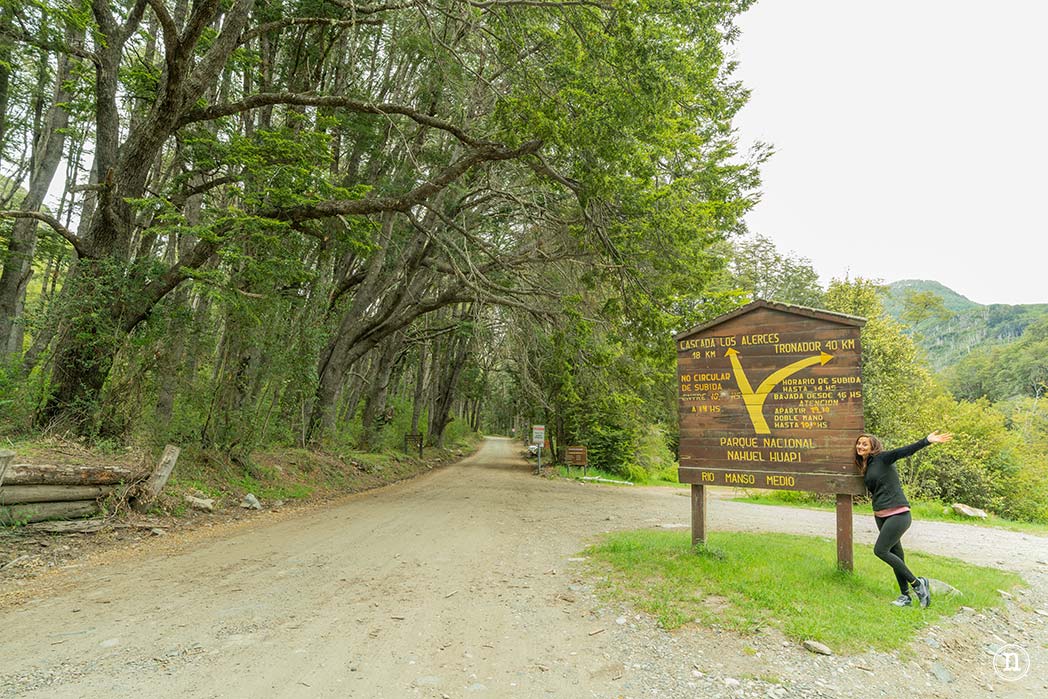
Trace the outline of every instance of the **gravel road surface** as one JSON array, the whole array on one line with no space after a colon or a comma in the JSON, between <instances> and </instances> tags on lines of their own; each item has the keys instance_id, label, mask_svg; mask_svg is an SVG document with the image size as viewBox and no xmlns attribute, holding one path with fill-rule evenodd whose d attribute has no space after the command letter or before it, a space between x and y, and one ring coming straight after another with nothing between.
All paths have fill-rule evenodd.
<instances>
[{"instance_id":1,"label":"gravel road surface","mask_svg":"<svg viewBox=\"0 0 1048 699\"><path fill-rule=\"evenodd\" d=\"M692 626L666 633L644 615L596 599L578 554L606 530L685 526L690 520L687 490L593 485L533 477L515 442L490 438L474 457L424 476L291 516L266 512L254 520L150 540L134 550L114 551L41 576L21 600L0 608L0 697L358 697L363 698L580 697L974 697L1041 698L1048 696L1048 619L1034 611L1048 609L1048 538L940 522L917 522L906 537L908 547L1020 572L1030 585L998 612L961 614L914 639L915 654L814 655L770 629L748 637ZM743 504L714 496L708 521L712 530L780 531L834 536L834 513ZM1030 672L1021 680L1003 683L994 673L992 651L1015 642L1031 654ZM871 544L876 531L871 518L855 517L856 545Z\"/></svg>"}]
</instances>

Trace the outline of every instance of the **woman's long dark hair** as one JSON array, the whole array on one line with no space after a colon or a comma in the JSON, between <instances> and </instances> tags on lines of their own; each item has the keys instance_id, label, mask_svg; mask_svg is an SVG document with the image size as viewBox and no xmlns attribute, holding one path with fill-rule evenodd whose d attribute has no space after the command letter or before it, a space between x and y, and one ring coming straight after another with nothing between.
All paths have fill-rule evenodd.
<instances>
[{"instance_id":1,"label":"woman's long dark hair","mask_svg":"<svg viewBox=\"0 0 1048 699\"><path fill-rule=\"evenodd\" d=\"M854 457L855 463L859 470L860 474L865 475L866 470L869 457L871 457L883 451L883 446L879 439L874 435L865 433L858 436L855 442L856 446L859 440L864 437L868 439L870 443L870 451L865 460L855 452ZM854 453L854 444L853 451Z\"/></svg>"}]
</instances>

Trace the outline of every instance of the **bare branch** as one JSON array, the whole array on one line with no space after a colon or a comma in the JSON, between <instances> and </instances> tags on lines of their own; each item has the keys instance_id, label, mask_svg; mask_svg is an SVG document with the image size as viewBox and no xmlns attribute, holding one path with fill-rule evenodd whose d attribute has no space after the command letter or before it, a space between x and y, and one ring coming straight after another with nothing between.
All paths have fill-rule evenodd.
<instances>
[{"instance_id":1,"label":"bare branch","mask_svg":"<svg viewBox=\"0 0 1048 699\"><path fill-rule=\"evenodd\" d=\"M468 170L481 163L514 159L535 153L542 145L542 141L531 141L514 150L490 146L477 149L460 158L435 177L400 196L328 201L312 205L274 210L261 214L268 218L287 221L303 221L342 215L363 215L389 211L407 211L445 188Z\"/></svg>"},{"instance_id":2,"label":"bare branch","mask_svg":"<svg viewBox=\"0 0 1048 699\"><path fill-rule=\"evenodd\" d=\"M60 42L52 41L37 35L33 35L23 29L12 26L6 26L0 25L0 36L5 36L15 41L51 52L67 54L88 60L95 64L99 61L98 56L93 52L86 49L82 46Z\"/></svg>"},{"instance_id":3,"label":"bare branch","mask_svg":"<svg viewBox=\"0 0 1048 699\"><path fill-rule=\"evenodd\" d=\"M291 17L262 24L242 34L239 41L241 45L246 43L259 36L291 26L320 26L344 28L351 28L362 25L381 25L385 21L381 19L359 19L339 20L328 18L298 17Z\"/></svg>"},{"instance_id":4,"label":"bare branch","mask_svg":"<svg viewBox=\"0 0 1048 699\"><path fill-rule=\"evenodd\" d=\"M143 16L145 8L149 0L136 0L135 4L129 13L126 21L120 31L121 43L127 40L130 36L137 28Z\"/></svg>"},{"instance_id":5,"label":"bare branch","mask_svg":"<svg viewBox=\"0 0 1048 699\"><path fill-rule=\"evenodd\" d=\"M0 217L28 219L34 219L48 225L71 244L80 258L89 259L92 257L82 240L75 234L63 225L55 218L45 213L34 211L7 210L5 211L0 211Z\"/></svg>"},{"instance_id":6,"label":"bare branch","mask_svg":"<svg viewBox=\"0 0 1048 699\"><path fill-rule=\"evenodd\" d=\"M129 332L141 322L147 318L157 302L208 261L217 250L220 243L213 239L199 241L184 259L175 263L143 289L134 311L124 323L124 331ZM219 231L219 237L226 231Z\"/></svg>"},{"instance_id":7,"label":"bare branch","mask_svg":"<svg viewBox=\"0 0 1048 699\"><path fill-rule=\"evenodd\" d=\"M169 200L176 206L181 206L191 197L205 193L210 190L223 185L230 184L240 181L241 177L238 175L227 175L185 189L172 196Z\"/></svg>"},{"instance_id":8,"label":"bare branch","mask_svg":"<svg viewBox=\"0 0 1048 699\"><path fill-rule=\"evenodd\" d=\"M581 183L576 180L567 177L556 171L541 155L536 153L534 157L527 160L528 164L534 172L547 177L563 185L568 188L577 195L581 193Z\"/></svg>"},{"instance_id":9,"label":"bare branch","mask_svg":"<svg viewBox=\"0 0 1048 699\"><path fill-rule=\"evenodd\" d=\"M177 26L173 18L169 13L162 0L146 0L156 15L161 27L162 40L164 44L165 58L169 73L169 79L174 70L179 46L179 34Z\"/></svg>"},{"instance_id":10,"label":"bare branch","mask_svg":"<svg viewBox=\"0 0 1048 699\"><path fill-rule=\"evenodd\" d=\"M467 0L466 4L479 9L488 9L502 7L514 7L518 6L546 8L560 8L578 6L591 7L604 10L612 9L610 5L592 0L554 0L550 1L538 0L490 0L483 2Z\"/></svg>"},{"instance_id":11,"label":"bare branch","mask_svg":"<svg viewBox=\"0 0 1048 699\"><path fill-rule=\"evenodd\" d=\"M184 113L180 120L180 126L195 122L213 120L255 109L279 104L301 106L310 106L346 109L355 112L387 116L393 114L405 116L420 124L442 130L451 134L465 144L476 147L494 145L494 143L474 138L460 128L449 122L439 119L403 105L387 103L375 104L340 96L329 96L294 93L264 93L250 96L238 102L213 105L206 108L190 110Z\"/></svg>"},{"instance_id":12,"label":"bare branch","mask_svg":"<svg viewBox=\"0 0 1048 699\"><path fill-rule=\"evenodd\" d=\"M473 293L476 301L520 309L536 315L549 315L548 311L536 308L514 297L541 295L529 291L512 288L498 284L487 277L486 273L497 268L508 269L521 265L535 264L538 258L526 251L525 253L504 258L494 258L489 263L478 267L470 261L467 254L463 254L468 268L469 275L453 263L445 263L435 260L422 260L421 265L452 276L457 280L459 286ZM451 245L423 226L412 213L408 211L408 216L413 226L447 251Z\"/></svg>"},{"instance_id":13,"label":"bare branch","mask_svg":"<svg viewBox=\"0 0 1048 699\"><path fill-rule=\"evenodd\" d=\"M395 10L412 8L416 6L415 2L401 3L391 3L383 5L363 6L357 6L354 0L327 0L332 4L351 11L355 15L368 15Z\"/></svg>"},{"instance_id":14,"label":"bare branch","mask_svg":"<svg viewBox=\"0 0 1048 699\"><path fill-rule=\"evenodd\" d=\"M239 42L239 38L248 22L255 0L234 0L233 5L226 9L221 32L204 55L196 64L195 69L186 82L184 96L186 104L193 104L213 84ZM218 5L217 0L202 0L200 6L207 6L213 10L198 26L194 22L198 15L194 12L182 37L183 44L189 46L191 56L199 38L217 9ZM201 11L200 16L206 14Z\"/></svg>"},{"instance_id":15,"label":"bare branch","mask_svg":"<svg viewBox=\"0 0 1048 699\"><path fill-rule=\"evenodd\" d=\"M196 49L200 38L213 21L221 6L220 0L201 0L193 3L193 12L188 19L178 42L191 54ZM232 17L242 17L246 20L250 5L239 4L238 6L227 8L227 16ZM222 34L225 34L227 29L224 25Z\"/></svg>"}]
</instances>

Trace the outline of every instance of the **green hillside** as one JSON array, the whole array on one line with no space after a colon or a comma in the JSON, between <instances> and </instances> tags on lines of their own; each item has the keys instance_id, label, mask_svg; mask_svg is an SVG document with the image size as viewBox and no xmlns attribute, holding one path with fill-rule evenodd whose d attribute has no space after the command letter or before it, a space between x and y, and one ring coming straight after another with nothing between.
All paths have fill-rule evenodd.
<instances>
[{"instance_id":1,"label":"green hillside","mask_svg":"<svg viewBox=\"0 0 1048 699\"><path fill-rule=\"evenodd\" d=\"M1048 303L1016 305L1000 304L983 305L974 302L935 281L923 280L902 280L890 284L884 288L883 299L885 308L892 317L902 323L926 351L933 369L941 371L961 360L974 350L1017 341L1030 324L1042 318L1048 318ZM928 292L939 298L949 317L931 317L921 321L914 326L906 313L907 294Z\"/></svg>"},{"instance_id":2,"label":"green hillside","mask_svg":"<svg viewBox=\"0 0 1048 699\"><path fill-rule=\"evenodd\" d=\"M905 294L908 290L916 292L932 292L941 298L945 307L955 313L960 313L981 307L981 305L968 299L936 281L926 280L900 280L888 285L883 299L885 308L892 317L899 319L903 311Z\"/></svg>"}]
</instances>

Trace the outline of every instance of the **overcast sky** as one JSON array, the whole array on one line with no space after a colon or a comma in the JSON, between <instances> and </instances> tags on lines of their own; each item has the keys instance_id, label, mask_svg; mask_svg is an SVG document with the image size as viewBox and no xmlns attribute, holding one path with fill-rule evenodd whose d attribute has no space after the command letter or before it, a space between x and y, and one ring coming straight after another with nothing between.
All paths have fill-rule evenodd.
<instances>
[{"instance_id":1,"label":"overcast sky","mask_svg":"<svg viewBox=\"0 0 1048 699\"><path fill-rule=\"evenodd\" d=\"M752 91L751 101L737 119L741 145L760 140L772 143L776 153L763 169L763 200L747 218L751 230L773 239L780 250L809 258L825 282L834 277L936 280L979 303L1048 303L1048 227L1044 208L1048 200L1048 39L1048 1L1006 0L990 3L965 0L918 0L865 3L824 0L761 0L738 21L743 34L735 49L737 75Z\"/></svg>"}]
</instances>

